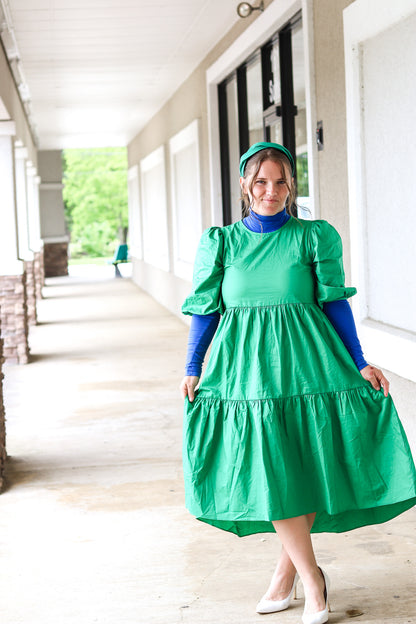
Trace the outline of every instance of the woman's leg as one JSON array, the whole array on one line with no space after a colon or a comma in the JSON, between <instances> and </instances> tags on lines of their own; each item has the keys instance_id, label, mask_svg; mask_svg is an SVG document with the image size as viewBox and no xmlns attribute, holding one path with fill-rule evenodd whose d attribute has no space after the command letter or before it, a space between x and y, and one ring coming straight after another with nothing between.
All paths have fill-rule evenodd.
<instances>
[{"instance_id":1,"label":"woman's leg","mask_svg":"<svg viewBox=\"0 0 416 624\"><path fill-rule=\"evenodd\" d=\"M289 558L299 574L304 587L305 597L305 613L313 613L321 611L325 608L324 589L324 581L321 573L318 568L314 553L310 534L312 515L311 514L288 519L275 521L272 523L284 548L285 554L284 556Z\"/></svg>"},{"instance_id":2,"label":"woman's leg","mask_svg":"<svg viewBox=\"0 0 416 624\"><path fill-rule=\"evenodd\" d=\"M271 600L282 600L288 596L293 585L296 569L283 544L282 545L281 553L275 570L271 579L269 587L266 592L265 598ZM316 514L312 513L306 516L309 528L309 532L311 530Z\"/></svg>"}]
</instances>

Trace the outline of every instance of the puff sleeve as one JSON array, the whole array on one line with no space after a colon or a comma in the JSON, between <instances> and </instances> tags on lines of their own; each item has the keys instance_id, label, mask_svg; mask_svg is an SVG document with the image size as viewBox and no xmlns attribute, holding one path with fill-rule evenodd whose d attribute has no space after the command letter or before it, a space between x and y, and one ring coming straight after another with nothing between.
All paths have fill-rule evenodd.
<instances>
[{"instance_id":1,"label":"puff sleeve","mask_svg":"<svg viewBox=\"0 0 416 624\"><path fill-rule=\"evenodd\" d=\"M325 302L337 301L348 298L356 294L356 289L352 287L344 287L345 277L342 256L342 242L338 233L334 227L327 222L322 220L312 222L310 243L311 247L313 265L316 279L315 290L317 301L321 308Z\"/></svg>"},{"instance_id":2,"label":"puff sleeve","mask_svg":"<svg viewBox=\"0 0 416 624\"><path fill-rule=\"evenodd\" d=\"M224 244L223 235L220 227L211 227L203 232L196 255L193 277L193 286L191 294L187 297L182 307L183 314L190 315L196 314L205 315L216 312L223 313L224 309L221 292L222 281L224 272L223 265L223 256Z\"/></svg>"}]
</instances>

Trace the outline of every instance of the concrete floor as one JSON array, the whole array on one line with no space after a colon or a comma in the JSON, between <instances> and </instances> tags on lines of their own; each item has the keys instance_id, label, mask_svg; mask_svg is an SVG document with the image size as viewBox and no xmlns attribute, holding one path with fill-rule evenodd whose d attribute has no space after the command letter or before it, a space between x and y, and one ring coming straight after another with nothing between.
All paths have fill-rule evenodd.
<instances>
[{"instance_id":1,"label":"concrete floor","mask_svg":"<svg viewBox=\"0 0 416 624\"><path fill-rule=\"evenodd\" d=\"M268 534L241 539L194 520L185 509L181 467L181 402L177 388L183 371L187 327L126 279L114 279L106 267L100 278L78 270L78 276L50 279L39 307L39 325L31 329L32 362L25 366L6 366L5 383L9 462L7 490L0 495L0 623L5 624L213 624L300 623L304 600L299 600L286 612L265 616L255 615L254 608L268 583L279 548L276 536ZM359 612L354 621L362 623L416 623L416 511L412 510L389 523L340 535L314 536L318 558L331 577L332 624L344 622Z\"/></svg>"}]
</instances>

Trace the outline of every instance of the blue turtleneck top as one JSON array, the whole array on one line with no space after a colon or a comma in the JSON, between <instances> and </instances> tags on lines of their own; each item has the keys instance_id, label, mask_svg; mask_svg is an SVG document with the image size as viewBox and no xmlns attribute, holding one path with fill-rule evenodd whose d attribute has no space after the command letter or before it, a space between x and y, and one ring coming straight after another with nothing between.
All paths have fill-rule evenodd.
<instances>
[{"instance_id":1,"label":"blue turtleneck top","mask_svg":"<svg viewBox=\"0 0 416 624\"><path fill-rule=\"evenodd\" d=\"M272 232L279 229L290 219L290 215L286 211L286 209L274 215L268 216L258 214L250 209L249 215L243 219L244 225L250 230L256 232L263 232L265 233Z\"/></svg>"},{"instance_id":2,"label":"blue turtleneck top","mask_svg":"<svg viewBox=\"0 0 416 624\"><path fill-rule=\"evenodd\" d=\"M220 318L220 314L216 312L208 315L193 315L190 328L185 371L186 375L201 376L203 360L217 328ZM359 370L368 365L364 358L361 346L359 341L351 308L347 300L323 303L323 311L337 332ZM280 228L290 219L290 215L284 210L275 215L269 216L260 215L250 210L250 214L242 220L244 224L251 231L268 233Z\"/></svg>"}]
</instances>

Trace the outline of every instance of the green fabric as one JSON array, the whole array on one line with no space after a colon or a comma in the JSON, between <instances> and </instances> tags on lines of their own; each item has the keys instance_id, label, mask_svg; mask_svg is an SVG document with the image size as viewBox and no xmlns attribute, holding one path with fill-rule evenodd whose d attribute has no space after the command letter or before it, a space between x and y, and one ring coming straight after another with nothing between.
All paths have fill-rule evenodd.
<instances>
[{"instance_id":1,"label":"green fabric","mask_svg":"<svg viewBox=\"0 0 416 624\"><path fill-rule=\"evenodd\" d=\"M218 311L223 315L213 341L209 362L194 402L185 401L184 442L184 467L186 502L189 511L203 521L241 536L259 532L274 531L271 521L317 511L313 532L339 532L388 520L416 504L416 473L407 441L392 400L363 379L338 335L321 309L323 303L352 296L357 290L344 286L341 240L336 230L325 221L307 221L291 218L280 230L266 234L251 232L241 222L222 228L210 228L202 236L195 263L193 291L182 306L185 314L205 314Z\"/></svg>"}]
</instances>

